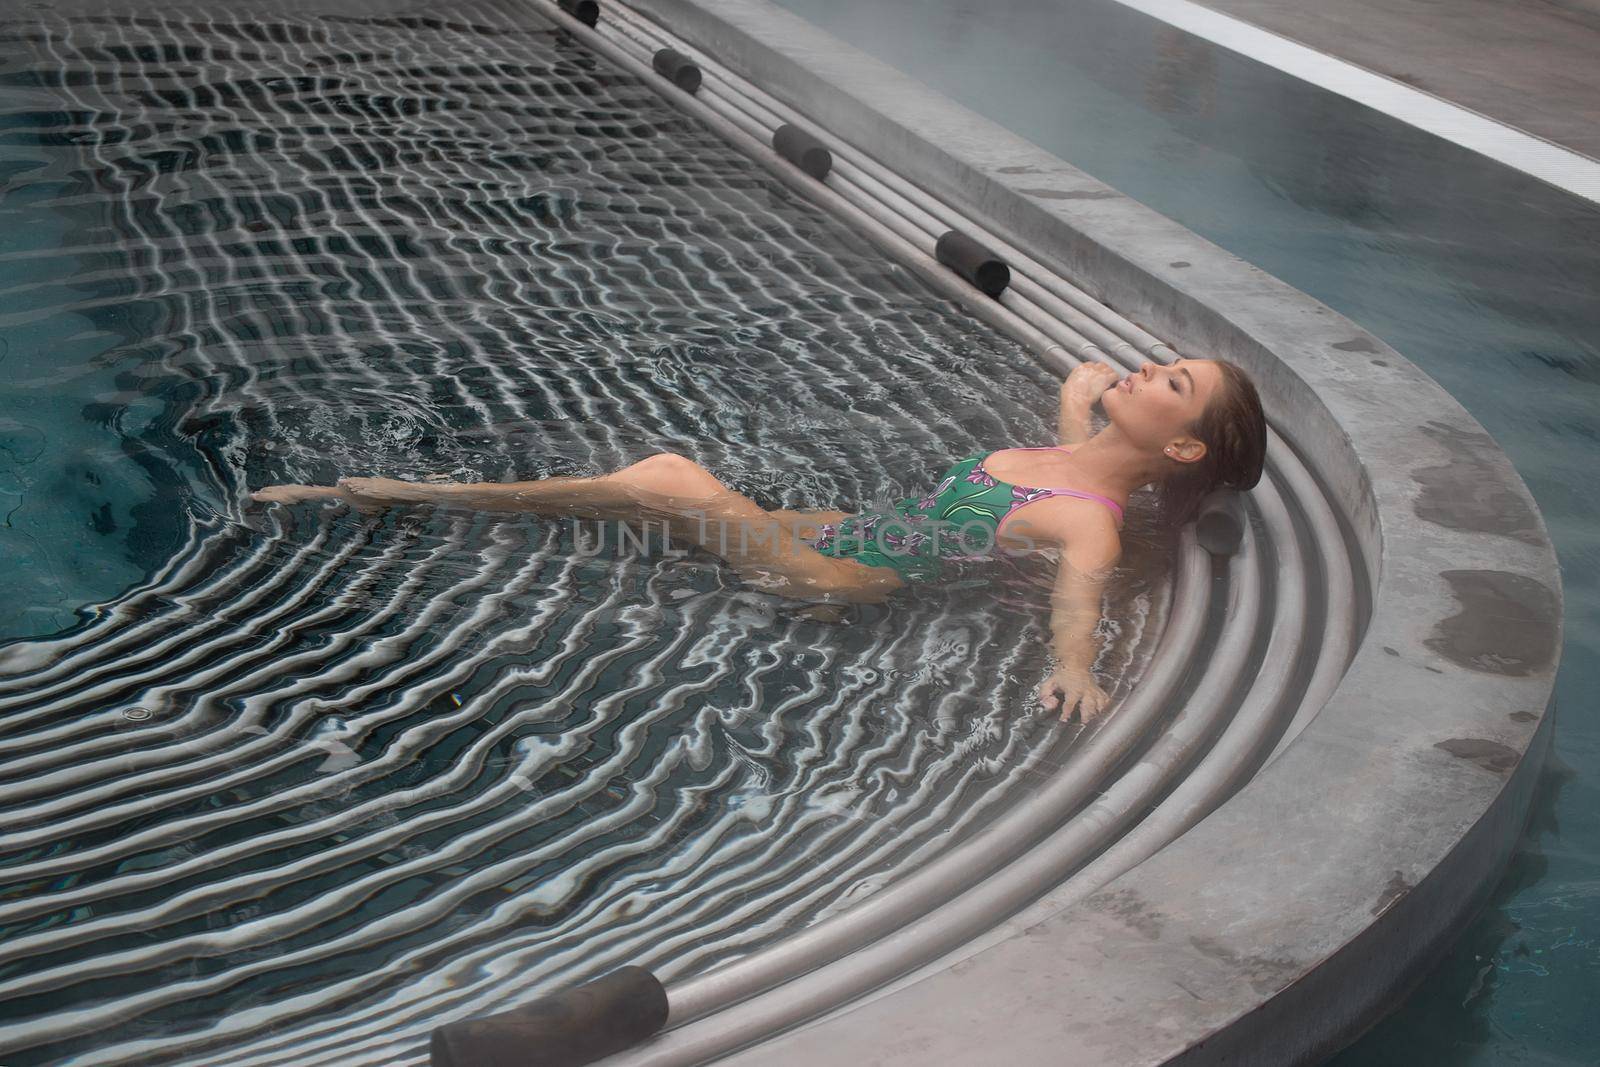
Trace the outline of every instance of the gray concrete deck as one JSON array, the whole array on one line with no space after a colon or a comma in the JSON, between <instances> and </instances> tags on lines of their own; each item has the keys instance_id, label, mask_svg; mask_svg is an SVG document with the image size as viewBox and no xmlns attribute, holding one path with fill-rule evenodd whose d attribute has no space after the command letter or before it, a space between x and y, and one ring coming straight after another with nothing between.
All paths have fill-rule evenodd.
<instances>
[{"instance_id":1,"label":"gray concrete deck","mask_svg":"<svg viewBox=\"0 0 1600 1067\"><path fill-rule=\"evenodd\" d=\"M1204 5L1333 56L1400 81L1593 158L1600 159L1600 0L1334 0L1199 0Z\"/></svg>"}]
</instances>

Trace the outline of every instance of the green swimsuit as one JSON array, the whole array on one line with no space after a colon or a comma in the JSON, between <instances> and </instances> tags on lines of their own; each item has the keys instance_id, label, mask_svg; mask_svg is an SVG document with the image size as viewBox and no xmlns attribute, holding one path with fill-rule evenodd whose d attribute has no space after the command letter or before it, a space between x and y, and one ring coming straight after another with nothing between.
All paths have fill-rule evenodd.
<instances>
[{"instance_id":1,"label":"green swimsuit","mask_svg":"<svg viewBox=\"0 0 1600 1067\"><path fill-rule=\"evenodd\" d=\"M1120 526L1123 511L1117 503L1099 495L1071 489L1023 487L995 479L982 466L991 453L977 453L956 462L927 497L902 499L890 513L853 515L837 523L824 524L810 545L822 554L836 558L850 558L867 565L891 567L906 581L930 581L940 576L943 559L984 559L996 551L999 528L1014 511L1035 501L1061 496L1100 501L1113 511ZM1026 450L1067 450L1056 445Z\"/></svg>"}]
</instances>

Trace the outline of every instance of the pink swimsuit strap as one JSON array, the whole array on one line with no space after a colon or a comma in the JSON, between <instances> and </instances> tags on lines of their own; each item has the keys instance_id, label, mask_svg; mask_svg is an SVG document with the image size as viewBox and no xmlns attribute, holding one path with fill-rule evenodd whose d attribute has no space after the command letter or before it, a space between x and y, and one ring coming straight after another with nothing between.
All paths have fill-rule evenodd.
<instances>
[{"instance_id":1,"label":"pink swimsuit strap","mask_svg":"<svg viewBox=\"0 0 1600 1067\"><path fill-rule=\"evenodd\" d=\"M1059 496L1066 496L1098 502L1104 505L1113 512L1120 527L1124 519L1123 508L1116 502L1104 496L1089 492L1065 488L1037 487L1016 486L1016 483L1009 483L1029 492L1046 494L1028 500L1014 501L1004 518L1008 518L1020 508L1037 501ZM1058 450L1071 454L1071 449L1061 446L1028 446L1011 449L1023 451ZM980 459L977 465L978 469L984 469L984 461Z\"/></svg>"}]
</instances>

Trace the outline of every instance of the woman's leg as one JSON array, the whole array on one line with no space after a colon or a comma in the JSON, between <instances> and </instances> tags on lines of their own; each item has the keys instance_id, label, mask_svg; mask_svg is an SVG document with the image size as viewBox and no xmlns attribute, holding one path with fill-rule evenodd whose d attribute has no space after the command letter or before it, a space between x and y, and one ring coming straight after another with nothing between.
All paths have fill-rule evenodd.
<instances>
[{"instance_id":1,"label":"woman's leg","mask_svg":"<svg viewBox=\"0 0 1600 1067\"><path fill-rule=\"evenodd\" d=\"M269 486L249 494L256 501L291 503L320 499L338 499L371 507L405 503L463 507L469 509L619 519L637 518L637 508L626 503L618 491L621 487L610 481L615 475L584 477L556 477L520 482L416 482L380 477L342 477L335 486L285 484Z\"/></svg>"},{"instance_id":2,"label":"woman's leg","mask_svg":"<svg viewBox=\"0 0 1600 1067\"><path fill-rule=\"evenodd\" d=\"M274 486L252 494L253 499L286 501L342 496L361 507L393 503L420 503L625 521L655 521L667 525L674 539L691 541L729 561L742 576L782 594L855 601L879 601L903 584L893 570L827 557L802 543L793 525L727 487L693 461L672 453L661 453L610 474L593 477L558 477L514 483L419 483L377 478L342 478L336 487Z\"/></svg>"}]
</instances>

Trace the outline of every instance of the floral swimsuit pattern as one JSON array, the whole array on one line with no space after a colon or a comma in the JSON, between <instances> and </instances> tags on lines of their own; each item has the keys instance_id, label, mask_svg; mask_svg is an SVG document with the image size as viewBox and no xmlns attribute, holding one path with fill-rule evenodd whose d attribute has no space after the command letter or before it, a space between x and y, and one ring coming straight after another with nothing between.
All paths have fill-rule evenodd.
<instances>
[{"instance_id":1,"label":"floral swimsuit pattern","mask_svg":"<svg viewBox=\"0 0 1600 1067\"><path fill-rule=\"evenodd\" d=\"M1120 523L1121 509L1116 503L1098 495L1069 489L1024 487L1000 481L985 470L982 463L993 453L978 453L957 461L927 496L902 499L891 513L852 515L839 522L822 525L811 546L826 556L853 559L866 565L891 567L906 581L929 581L940 577L943 559L981 559L993 553L1001 524L1015 509L1035 501L1063 495L1100 501L1114 511Z\"/></svg>"}]
</instances>

